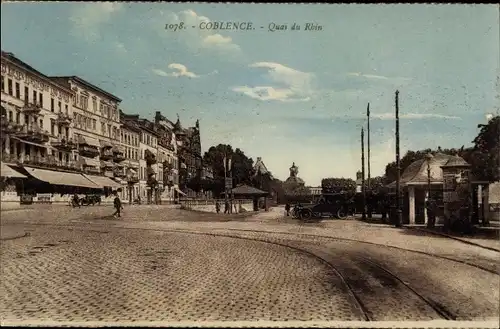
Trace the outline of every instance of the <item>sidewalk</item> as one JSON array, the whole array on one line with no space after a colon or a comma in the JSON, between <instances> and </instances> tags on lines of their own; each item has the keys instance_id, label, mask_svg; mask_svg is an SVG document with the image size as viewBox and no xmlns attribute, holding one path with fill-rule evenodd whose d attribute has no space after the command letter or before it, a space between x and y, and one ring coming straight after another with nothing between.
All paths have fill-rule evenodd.
<instances>
[{"instance_id":1,"label":"sidewalk","mask_svg":"<svg viewBox=\"0 0 500 329\"><path fill-rule=\"evenodd\" d=\"M420 231L432 234L441 236L463 242L464 243L477 246L494 251L500 252L500 243L499 236L500 232L499 228L493 227L477 227L475 232L469 235L465 235L457 233L446 233L441 231L440 225L433 229L429 229L424 225L405 225L406 228Z\"/></svg>"}]
</instances>

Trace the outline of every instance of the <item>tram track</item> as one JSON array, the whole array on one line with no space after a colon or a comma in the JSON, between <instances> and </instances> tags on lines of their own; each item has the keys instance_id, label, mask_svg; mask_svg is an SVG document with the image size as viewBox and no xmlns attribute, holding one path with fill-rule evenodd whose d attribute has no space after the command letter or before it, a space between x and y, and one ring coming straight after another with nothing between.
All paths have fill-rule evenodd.
<instances>
[{"instance_id":1,"label":"tram track","mask_svg":"<svg viewBox=\"0 0 500 329\"><path fill-rule=\"evenodd\" d=\"M356 281L347 276L352 272L354 267L349 268L348 261L336 259L336 265L330 260L331 256L326 253L318 251L310 242L302 241L294 244L293 241L279 242L272 240L280 240L279 238L271 237L267 238L243 236L239 235L217 232L198 231L194 230L178 229L144 228L120 227L113 227L126 230L140 230L161 232L177 234L203 235L206 236L221 237L253 241L275 245L293 250L297 252L305 254L316 259L332 271L341 281L354 306L358 311L360 316L366 321L380 320L377 316L376 312L377 308L376 301L380 301L379 297L374 298L364 291L360 287L356 287ZM353 256L365 271L368 267L370 274L382 274L391 278L414 295L423 303L434 311L435 316L430 318L439 318L447 320L455 320L456 317L439 304L424 296L413 288L408 285L405 281L381 265L367 258L358 255ZM73 225L55 224L43 224L39 223L34 225L55 226L88 231L86 228L80 228ZM390 297L397 301L397 296L402 294L399 288L393 287L391 293L396 292ZM273 233L273 232L242 230L238 230L246 233L250 232L257 233ZM364 275L358 274L361 278ZM334 239L337 240L346 240L344 239ZM94 229L90 231L97 232ZM339 269L339 262L341 265Z\"/></svg>"}]
</instances>

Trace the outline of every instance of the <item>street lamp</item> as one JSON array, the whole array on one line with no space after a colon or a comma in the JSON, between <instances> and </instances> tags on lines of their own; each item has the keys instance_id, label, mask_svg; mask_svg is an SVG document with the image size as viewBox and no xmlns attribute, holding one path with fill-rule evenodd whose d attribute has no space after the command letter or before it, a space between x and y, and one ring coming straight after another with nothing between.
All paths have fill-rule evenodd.
<instances>
[{"instance_id":1,"label":"street lamp","mask_svg":"<svg viewBox=\"0 0 500 329\"><path fill-rule=\"evenodd\" d=\"M427 227L429 228L433 228L435 223L434 222L434 213L433 204L431 196L431 175L430 164L433 158L433 156L431 153L427 153L425 157L427 165L427 202L426 206L427 214Z\"/></svg>"}]
</instances>

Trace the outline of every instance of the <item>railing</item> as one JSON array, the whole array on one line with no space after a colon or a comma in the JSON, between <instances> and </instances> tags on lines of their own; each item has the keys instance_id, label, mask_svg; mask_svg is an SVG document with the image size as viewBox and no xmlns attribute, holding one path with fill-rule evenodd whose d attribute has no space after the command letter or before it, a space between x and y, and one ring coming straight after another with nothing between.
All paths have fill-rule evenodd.
<instances>
[{"instance_id":1,"label":"railing","mask_svg":"<svg viewBox=\"0 0 500 329\"><path fill-rule=\"evenodd\" d=\"M27 113L37 113L41 111L42 107L37 104L31 103L29 103L21 108L21 111Z\"/></svg>"},{"instance_id":2,"label":"railing","mask_svg":"<svg viewBox=\"0 0 500 329\"><path fill-rule=\"evenodd\" d=\"M218 200L221 205L221 207L223 207L225 202L225 199L208 199L204 200L192 199L182 199L182 197L179 201L180 205L192 206L215 205ZM234 199L232 200L233 204L246 204L253 203L253 199ZM230 198L228 201L231 202Z\"/></svg>"},{"instance_id":3,"label":"railing","mask_svg":"<svg viewBox=\"0 0 500 329\"><path fill-rule=\"evenodd\" d=\"M58 138L58 140L54 142L52 142L52 145L57 148L73 149L76 148L76 143L70 137L69 139L63 138Z\"/></svg>"},{"instance_id":4,"label":"railing","mask_svg":"<svg viewBox=\"0 0 500 329\"><path fill-rule=\"evenodd\" d=\"M29 165L33 165L50 169L54 169L59 168L63 169L81 171L81 166L74 161L63 161L53 156L46 156L44 157L36 155L37 156L32 156L28 155L20 156L13 154L7 154L3 153L2 156L2 161L8 163L17 163Z\"/></svg>"}]
</instances>

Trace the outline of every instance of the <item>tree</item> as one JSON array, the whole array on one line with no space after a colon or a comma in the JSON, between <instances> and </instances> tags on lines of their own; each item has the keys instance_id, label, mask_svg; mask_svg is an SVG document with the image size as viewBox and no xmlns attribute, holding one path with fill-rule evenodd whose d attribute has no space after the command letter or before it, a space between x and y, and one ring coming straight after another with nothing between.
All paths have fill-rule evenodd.
<instances>
[{"instance_id":1,"label":"tree","mask_svg":"<svg viewBox=\"0 0 500 329\"><path fill-rule=\"evenodd\" d=\"M347 178L324 178L321 182L322 189L323 193L347 193L352 194L356 192L356 183L353 179Z\"/></svg>"},{"instance_id":2,"label":"tree","mask_svg":"<svg viewBox=\"0 0 500 329\"><path fill-rule=\"evenodd\" d=\"M247 157L241 149L237 148L234 151L231 145L220 144L219 145L210 147L208 151L204 154L203 159L204 165L212 167L214 176L213 183L209 184L212 191L217 195L224 191L224 157L231 158L232 165L231 163L233 182L234 185L243 184L251 184L251 180L253 167L253 160Z\"/></svg>"},{"instance_id":3,"label":"tree","mask_svg":"<svg viewBox=\"0 0 500 329\"><path fill-rule=\"evenodd\" d=\"M500 180L500 160L499 156L500 150L500 116L495 116L486 125L482 124L478 125L480 131L477 136L473 141L474 146L471 152L470 161L472 174L476 179L489 181L492 182Z\"/></svg>"},{"instance_id":4,"label":"tree","mask_svg":"<svg viewBox=\"0 0 500 329\"><path fill-rule=\"evenodd\" d=\"M370 190L374 193L382 193L386 192L385 187L385 177L381 176L377 176L375 177L371 177L369 183L367 179L365 182L366 190ZM367 188L370 187L369 189Z\"/></svg>"}]
</instances>

